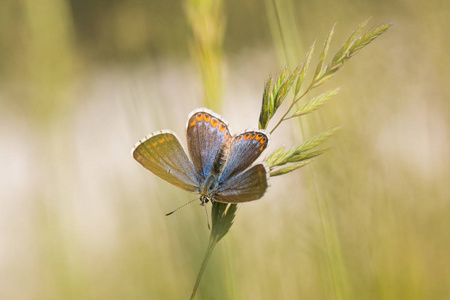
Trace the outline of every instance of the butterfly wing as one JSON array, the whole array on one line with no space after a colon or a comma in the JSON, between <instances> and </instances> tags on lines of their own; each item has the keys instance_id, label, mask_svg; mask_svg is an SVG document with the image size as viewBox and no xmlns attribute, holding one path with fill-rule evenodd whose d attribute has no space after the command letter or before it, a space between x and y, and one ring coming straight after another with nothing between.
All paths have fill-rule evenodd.
<instances>
[{"instance_id":1,"label":"butterfly wing","mask_svg":"<svg viewBox=\"0 0 450 300\"><path fill-rule=\"evenodd\" d=\"M261 131L247 131L234 137L231 142L230 150L230 154L220 178L220 184L222 184L249 167L259 156L264 150L267 147L269 139L265 133Z\"/></svg>"},{"instance_id":2,"label":"butterfly wing","mask_svg":"<svg viewBox=\"0 0 450 300\"><path fill-rule=\"evenodd\" d=\"M266 163L264 162L251 167L251 168L232 177L219 186L219 188L214 197L215 201L226 203L241 203L259 199L263 196L268 187L269 173L269 169Z\"/></svg>"},{"instance_id":3,"label":"butterfly wing","mask_svg":"<svg viewBox=\"0 0 450 300\"><path fill-rule=\"evenodd\" d=\"M199 192L199 186L198 179L193 166L182 147L176 136L171 131L161 131L157 133L149 135L143 140L138 142L132 150L132 154L135 159L147 169L159 177L176 186L190 192Z\"/></svg>"},{"instance_id":4,"label":"butterfly wing","mask_svg":"<svg viewBox=\"0 0 450 300\"><path fill-rule=\"evenodd\" d=\"M187 129L187 140L189 153L195 169L201 180L203 180L211 173L218 173L221 167L219 165L224 154L225 145L231 141L231 136L229 132L227 123L222 120L219 116L208 110L204 109L199 109L192 113L188 120Z\"/></svg>"}]
</instances>

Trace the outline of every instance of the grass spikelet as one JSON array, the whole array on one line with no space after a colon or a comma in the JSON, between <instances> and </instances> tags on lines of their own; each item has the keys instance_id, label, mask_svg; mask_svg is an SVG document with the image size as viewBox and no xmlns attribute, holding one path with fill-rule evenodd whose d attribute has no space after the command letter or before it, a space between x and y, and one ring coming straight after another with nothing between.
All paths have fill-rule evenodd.
<instances>
[{"instance_id":1,"label":"grass spikelet","mask_svg":"<svg viewBox=\"0 0 450 300\"><path fill-rule=\"evenodd\" d=\"M313 79L300 95L305 77L310 65L315 43L310 47L305 59L291 73L286 66L277 77L269 77L264 88L258 125L259 129L266 129L275 114L287 97L295 83L295 86L292 99L286 111L270 132L272 134L281 123L289 119L299 117L317 110L325 104L341 90L338 88L332 89L313 98L298 108L292 113L294 106L316 87L329 80L342 67L344 62L387 30L392 25L386 24L373 28L361 36L357 37L368 21L364 21L352 34L334 56L330 63L325 66L325 62L334 32L335 26L332 27L328 35L319 58ZM311 163L313 158L323 154L327 149L315 149L336 132L337 128L333 128L308 139L297 145L289 148L282 146L269 155L265 160L270 169L270 176L284 175ZM190 299L194 299L205 269L216 245L230 230L236 215L237 205L220 203L213 201L212 210L212 227L208 247L199 272Z\"/></svg>"}]
</instances>

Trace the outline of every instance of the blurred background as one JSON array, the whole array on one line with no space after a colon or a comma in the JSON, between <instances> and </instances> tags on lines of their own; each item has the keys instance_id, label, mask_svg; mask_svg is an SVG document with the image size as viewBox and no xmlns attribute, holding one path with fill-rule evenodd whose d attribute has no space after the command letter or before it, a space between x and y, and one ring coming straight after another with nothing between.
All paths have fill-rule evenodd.
<instances>
[{"instance_id":1,"label":"blurred background","mask_svg":"<svg viewBox=\"0 0 450 300\"><path fill-rule=\"evenodd\" d=\"M331 57L360 22L372 16L368 27L391 21L395 26L350 60L338 75L311 95L342 85L343 91L325 107L300 121L284 122L272 137L267 154L279 145L292 145L332 127L341 126L341 130L326 143L332 150L317 158L314 163L290 174L273 178L270 189L263 199L240 206L232 231L217 246L199 289L198 299L450 299L450 161L449 47L450 3L445 1L396 0L392 1L331 0L309 1L279 0L201 1L107 0L1 0L0 11L0 299L188 299L210 237L203 210L194 203L168 218L163 215L195 197L155 177L131 158L130 149L143 136L161 129L175 130L185 146L185 126L189 112L204 105L215 110L229 122L233 133L256 127L265 80L287 66L295 68L316 38L319 50L334 22L338 22L330 51Z\"/></svg>"}]
</instances>

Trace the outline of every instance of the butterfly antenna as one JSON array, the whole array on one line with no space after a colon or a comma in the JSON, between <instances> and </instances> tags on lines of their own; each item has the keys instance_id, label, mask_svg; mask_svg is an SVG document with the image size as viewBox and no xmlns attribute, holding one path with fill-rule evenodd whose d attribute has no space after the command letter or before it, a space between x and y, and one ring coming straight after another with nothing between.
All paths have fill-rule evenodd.
<instances>
[{"instance_id":1,"label":"butterfly antenna","mask_svg":"<svg viewBox=\"0 0 450 300\"><path fill-rule=\"evenodd\" d=\"M199 199L194 199L192 200L187 202L180 206L174 210L166 214L166 216L168 216L172 214L180 209L193 202Z\"/></svg>"}]
</instances>

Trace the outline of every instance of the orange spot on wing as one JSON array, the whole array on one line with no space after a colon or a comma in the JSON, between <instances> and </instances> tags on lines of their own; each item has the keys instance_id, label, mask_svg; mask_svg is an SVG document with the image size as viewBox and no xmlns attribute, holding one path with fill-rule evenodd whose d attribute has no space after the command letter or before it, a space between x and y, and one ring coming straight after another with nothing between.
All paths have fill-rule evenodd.
<instances>
[{"instance_id":1,"label":"orange spot on wing","mask_svg":"<svg viewBox=\"0 0 450 300\"><path fill-rule=\"evenodd\" d=\"M218 124L218 120L214 118L212 118L210 124L211 122L212 127L214 127L215 128Z\"/></svg>"},{"instance_id":2,"label":"orange spot on wing","mask_svg":"<svg viewBox=\"0 0 450 300\"><path fill-rule=\"evenodd\" d=\"M206 122L210 122L211 116L206 114L204 115L204 119Z\"/></svg>"},{"instance_id":3,"label":"orange spot on wing","mask_svg":"<svg viewBox=\"0 0 450 300\"><path fill-rule=\"evenodd\" d=\"M223 132L225 128L226 128L224 124L221 123L219 129L220 132Z\"/></svg>"},{"instance_id":4,"label":"orange spot on wing","mask_svg":"<svg viewBox=\"0 0 450 300\"><path fill-rule=\"evenodd\" d=\"M253 140L255 137L255 135L252 135L250 139L251 140Z\"/></svg>"},{"instance_id":5,"label":"orange spot on wing","mask_svg":"<svg viewBox=\"0 0 450 300\"><path fill-rule=\"evenodd\" d=\"M164 138L160 139L157 141L162 144L163 142L164 144L165 140Z\"/></svg>"},{"instance_id":6,"label":"orange spot on wing","mask_svg":"<svg viewBox=\"0 0 450 300\"><path fill-rule=\"evenodd\" d=\"M266 142L265 139L261 139L260 142L262 144L264 144Z\"/></svg>"},{"instance_id":7,"label":"orange spot on wing","mask_svg":"<svg viewBox=\"0 0 450 300\"><path fill-rule=\"evenodd\" d=\"M245 134L244 136L244 140L248 140L249 138L249 134Z\"/></svg>"},{"instance_id":8,"label":"orange spot on wing","mask_svg":"<svg viewBox=\"0 0 450 300\"><path fill-rule=\"evenodd\" d=\"M262 137L262 135L258 134L257 136L256 134L255 140L260 140Z\"/></svg>"},{"instance_id":9,"label":"orange spot on wing","mask_svg":"<svg viewBox=\"0 0 450 300\"><path fill-rule=\"evenodd\" d=\"M195 125L196 124L196 120L195 119L188 125L191 127Z\"/></svg>"},{"instance_id":10,"label":"orange spot on wing","mask_svg":"<svg viewBox=\"0 0 450 300\"><path fill-rule=\"evenodd\" d=\"M153 145L151 146L156 147L158 144L158 142L155 142L151 144Z\"/></svg>"},{"instance_id":11,"label":"orange spot on wing","mask_svg":"<svg viewBox=\"0 0 450 300\"><path fill-rule=\"evenodd\" d=\"M261 153L264 149L264 145L263 144L260 148Z\"/></svg>"},{"instance_id":12,"label":"orange spot on wing","mask_svg":"<svg viewBox=\"0 0 450 300\"><path fill-rule=\"evenodd\" d=\"M202 114L198 114L196 117L197 121L200 121L198 122L202 121L203 117L203 115Z\"/></svg>"}]
</instances>

